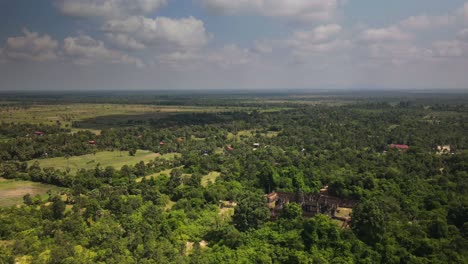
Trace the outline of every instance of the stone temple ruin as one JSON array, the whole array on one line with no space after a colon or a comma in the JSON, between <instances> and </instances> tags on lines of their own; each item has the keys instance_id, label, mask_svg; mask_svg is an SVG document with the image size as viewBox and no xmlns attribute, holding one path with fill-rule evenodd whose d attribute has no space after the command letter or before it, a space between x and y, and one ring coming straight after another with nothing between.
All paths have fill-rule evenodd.
<instances>
[{"instance_id":1,"label":"stone temple ruin","mask_svg":"<svg viewBox=\"0 0 468 264\"><path fill-rule=\"evenodd\" d=\"M273 192L267 195L266 195L268 206L270 209L272 219L276 219L281 213L281 212L288 203L293 202L301 205L303 213L303 217L312 217L318 214L325 214L332 218L343 222L343 227L346 227L349 223L351 219L350 214L351 210L357 203L356 201L344 199L328 195L326 190L320 193L312 194L289 193L283 192Z\"/></svg>"}]
</instances>

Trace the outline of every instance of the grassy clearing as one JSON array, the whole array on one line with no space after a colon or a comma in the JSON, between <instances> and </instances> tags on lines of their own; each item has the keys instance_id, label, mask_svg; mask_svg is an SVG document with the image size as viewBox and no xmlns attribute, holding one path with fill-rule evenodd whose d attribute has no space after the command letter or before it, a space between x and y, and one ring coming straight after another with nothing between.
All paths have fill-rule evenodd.
<instances>
[{"instance_id":1,"label":"grassy clearing","mask_svg":"<svg viewBox=\"0 0 468 264\"><path fill-rule=\"evenodd\" d=\"M343 218L349 218L351 217L352 209L350 208L338 207L336 212L335 215L336 217ZM338 219L332 219L333 224L334 223L341 228L345 228L349 227L345 221Z\"/></svg>"},{"instance_id":2,"label":"grassy clearing","mask_svg":"<svg viewBox=\"0 0 468 264\"><path fill-rule=\"evenodd\" d=\"M216 154L223 154L224 153L224 149L222 148L216 148L214 152Z\"/></svg>"},{"instance_id":3,"label":"grassy clearing","mask_svg":"<svg viewBox=\"0 0 468 264\"><path fill-rule=\"evenodd\" d=\"M219 208L218 210L218 214L222 222L231 222L235 211L235 208Z\"/></svg>"},{"instance_id":4,"label":"grassy clearing","mask_svg":"<svg viewBox=\"0 0 468 264\"><path fill-rule=\"evenodd\" d=\"M204 138L199 138L193 135L191 135L191 140L203 141L207 139Z\"/></svg>"},{"instance_id":5,"label":"grassy clearing","mask_svg":"<svg viewBox=\"0 0 468 264\"><path fill-rule=\"evenodd\" d=\"M351 213L352 213L352 209L351 208L347 208L339 207L336 213L335 212L335 216L340 217L350 217Z\"/></svg>"},{"instance_id":6,"label":"grassy clearing","mask_svg":"<svg viewBox=\"0 0 468 264\"><path fill-rule=\"evenodd\" d=\"M255 135L256 134L255 130L240 130L242 131L238 131L237 134L232 133L228 133L227 139L229 140L233 140L234 139L238 141L242 139L240 138L247 137L251 137Z\"/></svg>"},{"instance_id":7,"label":"grassy clearing","mask_svg":"<svg viewBox=\"0 0 468 264\"><path fill-rule=\"evenodd\" d=\"M210 183L208 182L214 183L219 176L220 176L220 172L213 171L208 174L202 177L201 184L205 187ZM171 172L174 168L170 169L164 170L163 171L156 173L143 177L136 179L137 182L141 182L143 178L150 179L152 178L150 177L158 177L163 174L168 175L170 175ZM193 175L189 174L184 174L181 176L186 177L190 177Z\"/></svg>"},{"instance_id":8,"label":"grassy clearing","mask_svg":"<svg viewBox=\"0 0 468 264\"><path fill-rule=\"evenodd\" d=\"M143 177L137 178L136 180L137 182L141 182L143 178L147 179L148 180L152 178L152 177L156 178L163 174L167 175L171 175L170 174L173 169L166 169L168 170L164 170L160 172L156 173Z\"/></svg>"},{"instance_id":9,"label":"grassy clearing","mask_svg":"<svg viewBox=\"0 0 468 264\"><path fill-rule=\"evenodd\" d=\"M46 124L60 123L64 127L68 125L70 128L73 121L78 121L99 116L122 114L140 114L150 112L154 112L158 110L157 107L140 105L124 105L102 104L68 104L64 105L35 105L28 108L5 107L0 110L0 119L6 122L10 122L33 123L37 124L41 123Z\"/></svg>"},{"instance_id":10,"label":"grassy clearing","mask_svg":"<svg viewBox=\"0 0 468 264\"><path fill-rule=\"evenodd\" d=\"M343 227L343 221L335 219L331 219L331 220L334 224L340 228Z\"/></svg>"},{"instance_id":11,"label":"grassy clearing","mask_svg":"<svg viewBox=\"0 0 468 264\"><path fill-rule=\"evenodd\" d=\"M1 246L6 247L12 246L14 245L14 241L12 240L0 240L0 247L3 247Z\"/></svg>"},{"instance_id":12,"label":"grassy clearing","mask_svg":"<svg viewBox=\"0 0 468 264\"><path fill-rule=\"evenodd\" d=\"M255 136L257 133L264 137L269 137L269 138L277 136L280 133L277 131L267 131L266 133L262 132L259 132L258 130L252 129L254 130L242 130L238 132L236 133L238 134L228 133L227 139L230 140L234 140L239 141L243 138L247 138Z\"/></svg>"},{"instance_id":13,"label":"grassy clearing","mask_svg":"<svg viewBox=\"0 0 468 264\"><path fill-rule=\"evenodd\" d=\"M71 131L72 133L76 133L80 131L87 130L85 131L90 131L92 133L96 135L100 135L101 134L101 130L95 129L86 129L76 128L72 128Z\"/></svg>"},{"instance_id":14,"label":"grassy clearing","mask_svg":"<svg viewBox=\"0 0 468 264\"><path fill-rule=\"evenodd\" d=\"M236 209L232 208L220 208L218 212L218 213L220 216L228 218L228 217L232 217L234 214L234 210Z\"/></svg>"},{"instance_id":15,"label":"grassy clearing","mask_svg":"<svg viewBox=\"0 0 468 264\"><path fill-rule=\"evenodd\" d=\"M28 164L31 164L37 160L42 168L49 167L53 167L62 171L66 171L68 167L71 174L75 174L79 169L89 169L95 167L98 163L102 167L111 166L118 169L125 165L133 165L138 163L141 161L148 162L158 157L169 159L173 159L179 154L173 153L162 155L148 151L138 150L134 156L129 156L127 151L108 151L98 152L95 154L90 154L79 156L73 156L69 158L61 157L28 161Z\"/></svg>"},{"instance_id":16,"label":"grassy clearing","mask_svg":"<svg viewBox=\"0 0 468 264\"><path fill-rule=\"evenodd\" d=\"M218 177L219 177L221 173L220 172L212 171L214 172L210 172L209 174L202 177L202 181L201 182L202 186L206 187L209 183L209 182L214 183Z\"/></svg>"},{"instance_id":17,"label":"grassy clearing","mask_svg":"<svg viewBox=\"0 0 468 264\"><path fill-rule=\"evenodd\" d=\"M169 200L167 204L165 206L165 210L169 211L169 210L173 209L172 208L176 203L176 202Z\"/></svg>"},{"instance_id":18,"label":"grassy clearing","mask_svg":"<svg viewBox=\"0 0 468 264\"><path fill-rule=\"evenodd\" d=\"M7 142L12 139L1 135L0 136L0 143Z\"/></svg>"},{"instance_id":19,"label":"grassy clearing","mask_svg":"<svg viewBox=\"0 0 468 264\"><path fill-rule=\"evenodd\" d=\"M19 205L23 203L23 196L29 193L32 196L40 195L42 199L47 197L46 191L51 190L54 192L59 192L64 189L53 185L44 184L27 181L22 181L8 180L0 178L0 207L6 207L10 206Z\"/></svg>"},{"instance_id":20,"label":"grassy clearing","mask_svg":"<svg viewBox=\"0 0 468 264\"><path fill-rule=\"evenodd\" d=\"M267 105L276 104L276 105L281 104L286 105L284 104L295 105L319 105L338 106L350 104L356 101L354 100L347 100L333 99L326 96L299 96L297 97L293 96L286 99L267 99L247 100L244 102L249 103L258 103ZM281 107L273 107L263 110L264 112L268 111L269 112L279 111L292 109L292 107Z\"/></svg>"},{"instance_id":21,"label":"grassy clearing","mask_svg":"<svg viewBox=\"0 0 468 264\"><path fill-rule=\"evenodd\" d=\"M63 127L71 127L73 121L80 121L89 120L98 117L121 118L127 116L133 116L149 114L149 117L153 118L159 115L164 116L168 114L197 112L202 113L232 111L242 110L245 108L237 107L223 107L189 106L158 106L146 105L124 104L59 104L57 105L36 105L26 108L21 108L15 105L0 107L0 120L7 123L11 122L41 124L59 124ZM100 132L99 130L94 130L95 133Z\"/></svg>"},{"instance_id":22,"label":"grassy clearing","mask_svg":"<svg viewBox=\"0 0 468 264\"><path fill-rule=\"evenodd\" d=\"M32 256L26 255L24 256L15 257L14 263L17 264L28 264L33 263L33 259L34 260Z\"/></svg>"}]
</instances>

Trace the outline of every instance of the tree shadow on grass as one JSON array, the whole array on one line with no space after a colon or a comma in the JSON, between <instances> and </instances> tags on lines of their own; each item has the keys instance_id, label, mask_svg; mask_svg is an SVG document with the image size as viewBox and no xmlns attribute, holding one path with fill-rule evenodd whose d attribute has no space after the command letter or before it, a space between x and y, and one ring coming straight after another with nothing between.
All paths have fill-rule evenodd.
<instances>
[{"instance_id":1,"label":"tree shadow on grass","mask_svg":"<svg viewBox=\"0 0 468 264\"><path fill-rule=\"evenodd\" d=\"M73 128L94 129L101 129L121 127L146 126L156 128L165 128L179 126L202 125L218 124L222 123L231 122L238 120L245 120L249 118L249 114L245 112L234 112L212 113L151 113L135 115L119 115L101 116L73 122Z\"/></svg>"}]
</instances>

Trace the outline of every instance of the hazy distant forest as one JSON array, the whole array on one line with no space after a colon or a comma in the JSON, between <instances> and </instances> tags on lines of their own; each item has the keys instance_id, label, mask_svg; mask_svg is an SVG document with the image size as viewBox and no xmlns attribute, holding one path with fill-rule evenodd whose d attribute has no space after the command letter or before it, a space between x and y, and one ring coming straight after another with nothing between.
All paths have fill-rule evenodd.
<instances>
[{"instance_id":1,"label":"hazy distant forest","mask_svg":"<svg viewBox=\"0 0 468 264\"><path fill-rule=\"evenodd\" d=\"M71 93L1 93L0 113L0 263L253 263L468 263L468 94L359 92L338 94L326 93L309 94L227 93L125 93L121 92Z\"/></svg>"}]
</instances>

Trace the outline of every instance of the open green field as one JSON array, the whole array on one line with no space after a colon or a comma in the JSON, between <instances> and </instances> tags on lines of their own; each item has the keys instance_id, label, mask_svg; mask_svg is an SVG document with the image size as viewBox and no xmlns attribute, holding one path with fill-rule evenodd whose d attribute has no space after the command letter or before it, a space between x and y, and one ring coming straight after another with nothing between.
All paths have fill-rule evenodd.
<instances>
[{"instance_id":1,"label":"open green field","mask_svg":"<svg viewBox=\"0 0 468 264\"><path fill-rule=\"evenodd\" d=\"M142 119L166 117L171 114L184 113L209 113L242 110L251 110L251 108L233 107L195 106L163 106L127 104L58 104L56 105L34 105L26 107L20 107L16 105L6 106L0 107L0 120L4 122L30 123L37 124L59 124L63 127L71 127L72 122L90 120L97 117L105 117L114 122L116 119L126 124L126 117L138 120L138 118Z\"/></svg>"},{"instance_id":2,"label":"open green field","mask_svg":"<svg viewBox=\"0 0 468 264\"><path fill-rule=\"evenodd\" d=\"M173 169L166 169L168 170L164 170L160 172L151 174L147 176L138 178L136 180L137 182L141 182L143 178L148 179L148 180L152 178L152 177L156 178L163 174L167 175L171 175L170 174Z\"/></svg>"},{"instance_id":3,"label":"open green field","mask_svg":"<svg viewBox=\"0 0 468 264\"><path fill-rule=\"evenodd\" d=\"M202 186L206 187L210 182L213 183L215 183L216 179L220 176L220 172L213 171L208 174L203 176L201 182ZM146 179L150 179L153 177L158 177L163 174L167 175L171 175L170 174L173 169L174 168L170 169L164 170L163 171L156 173L143 177L136 179L137 182L142 182L140 181L144 178ZM184 176L188 177L192 176L189 174L184 174Z\"/></svg>"},{"instance_id":4,"label":"open green field","mask_svg":"<svg viewBox=\"0 0 468 264\"><path fill-rule=\"evenodd\" d=\"M10 138L3 136L0 135L0 143L4 142L8 142L10 139Z\"/></svg>"},{"instance_id":5,"label":"open green field","mask_svg":"<svg viewBox=\"0 0 468 264\"><path fill-rule=\"evenodd\" d=\"M242 130L237 132L237 134L230 133L229 132L227 137L230 141L231 140L235 139L237 141L241 140L243 138L248 138L253 136L256 135L257 131L258 130L253 129L251 130ZM276 131L267 131L266 133L260 132L258 133L262 136L267 137L274 137L278 135L280 133Z\"/></svg>"},{"instance_id":6,"label":"open green field","mask_svg":"<svg viewBox=\"0 0 468 264\"><path fill-rule=\"evenodd\" d=\"M134 165L142 161L146 163L158 157L169 159L173 159L180 154L173 153L162 155L148 151L142 150L137 150L135 156L129 156L127 151L106 151L98 152L95 154L90 154L79 156L73 156L69 158L61 157L28 161L28 164L31 164L37 160L42 168L49 167L53 167L62 171L66 171L68 167L71 174L75 174L79 169L89 169L93 168L99 163L101 167L112 166L117 169L119 169L125 165Z\"/></svg>"},{"instance_id":7,"label":"open green field","mask_svg":"<svg viewBox=\"0 0 468 264\"><path fill-rule=\"evenodd\" d=\"M53 185L44 184L27 181L23 181L7 180L0 177L0 207L6 207L10 206L19 205L23 203L23 196L29 193L33 197L40 194L43 199L47 196L46 192L49 190L56 192L63 190L64 189Z\"/></svg>"},{"instance_id":8,"label":"open green field","mask_svg":"<svg viewBox=\"0 0 468 264\"><path fill-rule=\"evenodd\" d=\"M201 182L202 186L206 187L210 182L213 183L215 183L216 179L222 174L220 172L212 171L207 175L203 176L202 180Z\"/></svg>"},{"instance_id":9,"label":"open green field","mask_svg":"<svg viewBox=\"0 0 468 264\"><path fill-rule=\"evenodd\" d=\"M152 106L136 105L124 105L102 104L67 104L65 105L36 105L25 108L21 108L14 106L1 108L0 115L0 120L7 122L34 123L36 124L40 123L49 124L60 122L63 127L67 125L71 127L71 122L78 121L99 116L126 114L140 114L150 112L155 112L160 109Z\"/></svg>"}]
</instances>

